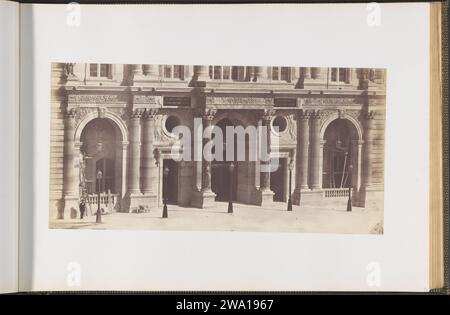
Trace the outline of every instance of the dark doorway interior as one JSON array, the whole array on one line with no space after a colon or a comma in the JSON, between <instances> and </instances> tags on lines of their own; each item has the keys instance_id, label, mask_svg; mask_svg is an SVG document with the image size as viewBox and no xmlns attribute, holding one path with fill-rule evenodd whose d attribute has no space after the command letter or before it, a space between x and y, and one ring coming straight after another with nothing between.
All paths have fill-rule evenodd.
<instances>
[{"instance_id":1,"label":"dark doorway interior","mask_svg":"<svg viewBox=\"0 0 450 315\"><path fill-rule=\"evenodd\" d=\"M237 178L238 166L236 162L233 162L235 167L234 168L232 176L229 169L230 162L212 162L212 189L216 196L216 201L228 201L230 196L230 182L231 176L233 181L232 186L233 201L237 201Z\"/></svg>"},{"instance_id":2,"label":"dark doorway interior","mask_svg":"<svg viewBox=\"0 0 450 315\"><path fill-rule=\"evenodd\" d=\"M178 204L178 163L175 161L171 159L164 159L163 164L163 170L167 168L169 169L169 173L166 179L163 175L163 197L167 196L167 202L170 204ZM167 185L165 185L165 180L167 180ZM167 195L165 190L167 186Z\"/></svg>"},{"instance_id":3,"label":"dark doorway interior","mask_svg":"<svg viewBox=\"0 0 450 315\"><path fill-rule=\"evenodd\" d=\"M101 191L99 192L115 192L114 189L114 180L115 176L114 171L114 161L111 159L105 158L101 158L103 159L99 159L96 163L96 168L97 172L100 171L102 172L102 177L101 188L100 186ZM98 185L96 185L95 192L98 193Z\"/></svg>"},{"instance_id":4,"label":"dark doorway interior","mask_svg":"<svg viewBox=\"0 0 450 315\"><path fill-rule=\"evenodd\" d=\"M285 185L286 181L285 175L286 177L286 167L287 159L282 157L279 161L279 166L277 170L271 173L270 184L270 188L274 193L274 195L273 200L277 202L285 202L286 196L286 189Z\"/></svg>"}]
</instances>

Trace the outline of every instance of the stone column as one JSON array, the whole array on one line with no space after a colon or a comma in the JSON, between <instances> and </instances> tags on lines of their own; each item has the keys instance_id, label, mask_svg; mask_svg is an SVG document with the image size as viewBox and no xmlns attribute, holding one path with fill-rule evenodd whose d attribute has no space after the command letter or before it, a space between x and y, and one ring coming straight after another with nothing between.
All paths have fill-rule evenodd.
<instances>
[{"instance_id":1,"label":"stone column","mask_svg":"<svg viewBox=\"0 0 450 315\"><path fill-rule=\"evenodd\" d=\"M157 111L155 110L146 110L143 121L142 152L142 193L145 195L149 195L153 196L154 192L152 188L153 178L156 177L155 170L156 165L153 151L154 149L153 144L155 125L155 118Z\"/></svg>"},{"instance_id":2,"label":"stone column","mask_svg":"<svg viewBox=\"0 0 450 315\"><path fill-rule=\"evenodd\" d=\"M140 121L142 113L138 109L131 115L130 124L130 146L129 169L129 173L128 192L131 194L140 194L140 145L141 147L140 138Z\"/></svg>"},{"instance_id":3,"label":"stone column","mask_svg":"<svg viewBox=\"0 0 450 315\"><path fill-rule=\"evenodd\" d=\"M321 188L320 184L321 180L320 178L321 176L320 172L321 166L321 148L322 142L320 138L320 128L321 116L319 111L315 111L311 116L310 129L310 167L310 190L316 190Z\"/></svg>"},{"instance_id":4,"label":"stone column","mask_svg":"<svg viewBox=\"0 0 450 315\"><path fill-rule=\"evenodd\" d=\"M194 207L203 208L214 206L216 194L212 191L211 187L212 173L212 163L205 160L204 154L202 154L201 168L198 162L197 167L197 176L201 176L201 191L195 190L193 193L191 202ZM207 128L212 127L212 121L216 113L216 109L207 109L203 112L202 119L203 131ZM211 129L209 131L204 139L203 146L204 148L204 144L211 140Z\"/></svg>"},{"instance_id":5,"label":"stone column","mask_svg":"<svg viewBox=\"0 0 450 315\"><path fill-rule=\"evenodd\" d=\"M203 82L205 81L209 81L209 66L207 65L198 65L194 66L194 74L197 78L197 81Z\"/></svg>"},{"instance_id":6,"label":"stone column","mask_svg":"<svg viewBox=\"0 0 450 315\"><path fill-rule=\"evenodd\" d=\"M257 66L259 67L254 67L255 69L254 73L255 81L258 82L264 82L268 81L268 74L267 67Z\"/></svg>"},{"instance_id":7,"label":"stone column","mask_svg":"<svg viewBox=\"0 0 450 315\"><path fill-rule=\"evenodd\" d=\"M128 170L128 190L127 195L128 205L123 208L127 209L130 212L143 211L141 210L147 211L150 205L146 197L141 193L140 184L140 180L141 144L140 120L143 112L141 109L137 109L132 113L129 123L130 142L129 147L129 157L128 161L129 165Z\"/></svg>"},{"instance_id":8,"label":"stone column","mask_svg":"<svg viewBox=\"0 0 450 315\"><path fill-rule=\"evenodd\" d=\"M260 205L267 205L273 203L273 197L274 193L270 190L270 181L271 161L270 157L271 153L271 122L275 112L273 109L265 109L262 118L262 128L265 129L266 137L265 142L265 146L261 144L260 149L267 150L266 154L268 154L269 158L267 161L260 160L260 188L258 193L258 200L255 202ZM265 139L260 139L263 141Z\"/></svg>"},{"instance_id":9,"label":"stone column","mask_svg":"<svg viewBox=\"0 0 450 315\"><path fill-rule=\"evenodd\" d=\"M78 154L75 149L75 117L76 113L73 109L66 114L64 124L64 165L63 184L64 206L64 212L61 218L67 219L76 217L78 212L79 180L79 169L75 166L76 159Z\"/></svg>"},{"instance_id":10,"label":"stone column","mask_svg":"<svg viewBox=\"0 0 450 315\"><path fill-rule=\"evenodd\" d=\"M271 152L271 121L273 117L273 112L267 111L266 110L262 118L262 125L266 130L266 139L267 153L270 157ZM264 191L270 190L270 172L268 171L270 168L270 164L271 162L269 157L269 161L261 161L262 168L267 170L262 172L261 179L261 190Z\"/></svg>"},{"instance_id":11,"label":"stone column","mask_svg":"<svg viewBox=\"0 0 450 315\"><path fill-rule=\"evenodd\" d=\"M364 150L363 163L364 167L363 178L363 186L366 188L371 188L373 183L372 165L373 149L373 132L375 125L375 113L371 110L366 116L365 122L364 137Z\"/></svg>"},{"instance_id":12,"label":"stone column","mask_svg":"<svg viewBox=\"0 0 450 315\"><path fill-rule=\"evenodd\" d=\"M208 193L212 192L211 187L211 182L212 162L206 160L204 156L203 159L203 166L202 187L202 191L204 192L208 192ZM204 143L211 141L212 137L211 126L212 128L212 121L216 112L215 110L207 110L203 116L203 122L205 133L205 139Z\"/></svg>"},{"instance_id":13,"label":"stone column","mask_svg":"<svg viewBox=\"0 0 450 315\"><path fill-rule=\"evenodd\" d=\"M316 67L312 67L311 69L310 67L310 75L312 79L321 79L323 75L321 71L321 68Z\"/></svg>"},{"instance_id":14,"label":"stone column","mask_svg":"<svg viewBox=\"0 0 450 315\"><path fill-rule=\"evenodd\" d=\"M142 67L142 71L143 75L149 77L154 78L158 78L159 76L159 65L147 64L143 64Z\"/></svg>"},{"instance_id":15,"label":"stone column","mask_svg":"<svg viewBox=\"0 0 450 315\"><path fill-rule=\"evenodd\" d=\"M297 114L297 139L298 139L296 151L296 177L295 181L296 185L293 194L292 198L294 204L299 205L301 198L301 191L308 189L308 170L309 148L309 112L304 110L303 110Z\"/></svg>"},{"instance_id":16,"label":"stone column","mask_svg":"<svg viewBox=\"0 0 450 315\"><path fill-rule=\"evenodd\" d=\"M311 79L311 68L309 67L302 67L302 75L304 79Z\"/></svg>"}]
</instances>

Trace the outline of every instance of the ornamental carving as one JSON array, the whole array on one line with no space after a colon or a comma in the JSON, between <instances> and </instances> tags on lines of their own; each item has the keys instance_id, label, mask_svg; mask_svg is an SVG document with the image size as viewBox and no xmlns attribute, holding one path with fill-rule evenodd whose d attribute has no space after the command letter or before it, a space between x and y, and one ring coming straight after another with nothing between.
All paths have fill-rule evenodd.
<instances>
[{"instance_id":1,"label":"ornamental carving","mask_svg":"<svg viewBox=\"0 0 450 315\"><path fill-rule=\"evenodd\" d=\"M310 98L304 99L304 101L302 105L311 106L323 106L342 105L350 105L355 104L357 103L355 98L351 97L329 98L322 97L318 98L314 97L315 98Z\"/></svg>"},{"instance_id":2,"label":"ornamental carving","mask_svg":"<svg viewBox=\"0 0 450 315\"><path fill-rule=\"evenodd\" d=\"M231 106L236 105L240 105L261 106L274 106L274 98L252 97L206 97L206 105L227 105Z\"/></svg>"},{"instance_id":3,"label":"ornamental carving","mask_svg":"<svg viewBox=\"0 0 450 315\"><path fill-rule=\"evenodd\" d=\"M294 115L290 115L286 117L288 124L288 132L290 136L290 138L294 141L298 140L297 139L297 135L296 124L294 121Z\"/></svg>"},{"instance_id":4,"label":"ornamental carving","mask_svg":"<svg viewBox=\"0 0 450 315\"><path fill-rule=\"evenodd\" d=\"M140 104L153 105L162 106L162 98L161 96L147 95L134 95L133 98L133 103L136 104Z\"/></svg>"},{"instance_id":5,"label":"ornamental carving","mask_svg":"<svg viewBox=\"0 0 450 315\"><path fill-rule=\"evenodd\" d=\"M69 95L68 96L68 100L69 104L72 103L94 104L109 104L122 103L125 102L121 100L118 95L94 95L88 94L90 95L82 94L71 94Z\"/></svg>"}]
</instances>

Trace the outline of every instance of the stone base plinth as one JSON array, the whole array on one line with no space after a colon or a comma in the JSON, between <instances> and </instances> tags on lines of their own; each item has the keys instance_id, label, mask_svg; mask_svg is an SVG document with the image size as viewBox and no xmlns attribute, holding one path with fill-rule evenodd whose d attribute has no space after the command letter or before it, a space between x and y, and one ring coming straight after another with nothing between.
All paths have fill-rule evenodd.
<instances>
[{"instance_id":1,"label":"stone base plinth","mask_svg":"<svg viewBox=\"0 0 450 315\"><path fill-rule=\"evenodd\" d=\"M358 204L360 207L371 208L381 209L383 208L384 200L384 194L382 189L374 188L368 188L362 187L359 192L358 195Z\"/></svg>"},{"instance_id":2,"label":"stone base plinth","mask_svg":"<svg viewBox=\"0 0 450 315\"><path fill-rule=\"evenodd\" d=\"M255 204L260 206L273 204L274 201L273 200L274 192L269 189L264 189L266 190L259 190L255 195L256 197Z\"/></svg>"},{"instance_id":3,"label":"stone base plinth","mask_svg":"<svg viewBox=\"0 0 450 315\"><path fill-rule=\"evenodd\" d=\"M155 208L157 204L157 200L156 195L152 194L146 194L146 195L138 193L133 193L127 195L124 200L125 205L122 209L122 211L131 213L146 212L150 211L150 209Z\"/></svg>"},{"instance_id":4,"label":"stone base plinth","mask_svg":"<svg viewBox=\"0 0 450 315\"><path fill-rule=\"evenodd\" d=\"M64 204L63 216L58 218L63 219L70 219L77 218L79 215L79 200L78 196L64 196L63 200Z\"/></svg>"},{"instance_id":5,"label":"stone base plinth","mask_svg":"<svg viewBox=\"0 0 450 315\"><path fill-rule=\"evenodd\" d=\"M194 192L192 195L191 204L193 207L200 208L205 208L212 207L215 205L215 201L216 195L214 192L210 191L201 191L199 192Z\"/></svg>"}]
</instances>

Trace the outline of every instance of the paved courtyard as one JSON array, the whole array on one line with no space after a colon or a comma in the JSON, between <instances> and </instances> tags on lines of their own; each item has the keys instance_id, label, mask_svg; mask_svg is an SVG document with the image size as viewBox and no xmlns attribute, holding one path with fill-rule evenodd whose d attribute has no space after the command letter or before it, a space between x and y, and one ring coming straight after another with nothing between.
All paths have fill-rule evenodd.
<instances>
[{"instance_id":1,"label":"paved courtyard","mask_svg":"<svg viewBox=\"0 0 450 315\"><path fill-rule=\"evenodd\" d=\"M334 209L330 208L326 209L309 206L293 206L293 211L287 212L285 203L275 203L269 207L263 207L239 204L234 204L234 214L227 214L227 203L217 203L216 207L209 209L186 208L168 204L168 218L162 219L162 207L145 213L114 213L102 215L102 223L97 224L95 215L91 215L81 219L60 220L50 223L50 228L89 229L130 229L151 230L238 231L283 232L322 233L377 234L383 233L383 212L379 210L354 207L352 212L347 212L345 207Z\"/></svg>"}]
</instances>

